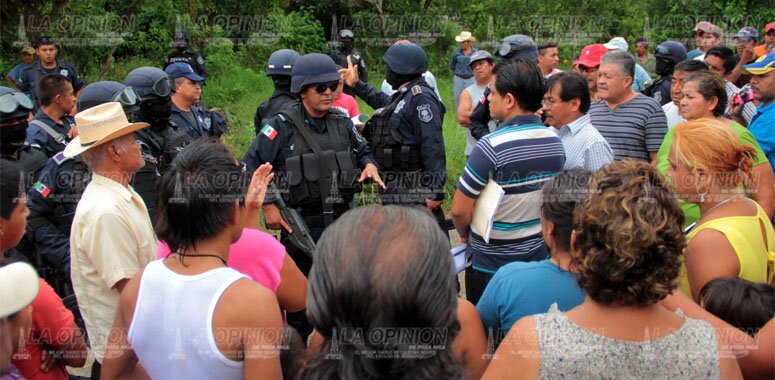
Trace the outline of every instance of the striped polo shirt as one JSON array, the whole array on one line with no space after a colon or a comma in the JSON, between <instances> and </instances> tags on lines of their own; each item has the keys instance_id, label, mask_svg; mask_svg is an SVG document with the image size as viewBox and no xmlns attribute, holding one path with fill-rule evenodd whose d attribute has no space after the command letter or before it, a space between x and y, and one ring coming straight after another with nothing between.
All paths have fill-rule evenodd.
<instances>
[{"instance_id":1,"label":"striped polo shirt","mask_svg":"<svg viewBox=\"0 0 775 380\"><path fill-rule=\"evenodd\" d=\"M665 114L658 102L652 98L639 93L630 101L619 105L613 110L608 107L605 101L599 101L592 104L588 113L592 123L608 142L612 149L616 160L628 158L650 161L649 152L657 152L667 131L667 123Z\"/></svg>"},{"instance_id":2,"label":"striped polo shirt","mask_svg":"<svg viewBox=\"0 0 775 380\"><path fill-rule=\"evenodd\" d=\"M512 118L501 124L498 129L483 138L475 145L456 187L467 196L476 200L489 180L493 180L504 189L505 194L496 212L489 243L485 243L482 237L484 233L471 225L469 231L468 250L473 256L473 268L480 271L492 273L509 262L542 260L549 255L541 232L540 221L540 193L544 184L564 168L565 154L562 142L554 132L541 124L540 117L533 115L521 115Z\"/></svg>"}]
</instances>

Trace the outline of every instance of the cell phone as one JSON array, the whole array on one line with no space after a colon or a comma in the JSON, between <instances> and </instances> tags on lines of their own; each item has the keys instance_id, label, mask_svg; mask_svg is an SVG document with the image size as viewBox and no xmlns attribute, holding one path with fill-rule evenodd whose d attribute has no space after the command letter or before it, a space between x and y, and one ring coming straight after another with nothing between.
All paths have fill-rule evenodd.
<instances>
[{"instance_id":1,"label":"cell phone","mask_svg":"<svg viewBox=\"0 0 775 380\"><path fill-rule=\"evenodd\" d=\"M732 103L732 104L736 106L745 103L752 101L754 96L753 95L753 91L749 88L745 88L733 96Z\"/></svg>"}]
</instances>

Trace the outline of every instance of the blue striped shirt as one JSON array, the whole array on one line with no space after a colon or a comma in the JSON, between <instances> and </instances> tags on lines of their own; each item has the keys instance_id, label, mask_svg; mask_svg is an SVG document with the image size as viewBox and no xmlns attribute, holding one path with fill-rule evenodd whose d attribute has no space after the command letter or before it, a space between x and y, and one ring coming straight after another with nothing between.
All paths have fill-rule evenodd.
<instances>
[{"instance_id":1,"label":"blue striped shirt","mask_svg":"<svg viewBox=\"0 0 775 380\"><path fill-rule=\"evenodd\" d=\"M565 149L566 155L565 169L582 168L593 171L598 170L609 163L613 162L613 153L611 147L605 139L591 123L588 115L585 114L559 129L558 134L562 142Z\"/></svg>"},{"instance_id":2,"label":"blue striped shirt","mask_svg":"<svg viewBox=\"0 0 775 380\"><path fill-rule=\"evenodd\" d=\"M534 115L521 115L508 120L495 131L482 138L473 149L456 187L468 197L476 199L489 181L493 180L504 188L505 194L496 212L489 243L483 242L484 231L477 231L474 226L470 225L468 249L473 256L473 267L477 270L494 273L498 268L510 262L543 260L548 254L540 229L540 193L544 184L564 168L565 154L562 142L554 132L541 124L540 118Z\"/></svg>"}]
</instances>

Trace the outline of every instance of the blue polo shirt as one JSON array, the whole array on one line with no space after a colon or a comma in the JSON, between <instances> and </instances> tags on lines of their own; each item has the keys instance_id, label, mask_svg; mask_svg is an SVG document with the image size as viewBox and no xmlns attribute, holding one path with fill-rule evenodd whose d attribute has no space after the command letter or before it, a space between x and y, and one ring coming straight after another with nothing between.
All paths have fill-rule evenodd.
<instances>
[{"instance_id":1,"label":"blue polo shirt","mask_svg":"<svg viewBox=\"0 0 775 380\"><path fill-rule=\"evenodd\" d=\"M748 128L751 133L756 139L766 156L775 171L775 101L772 101L768 104L761 104L757 107L757 111L749 124Z\"/></svg>"}]
</instances>

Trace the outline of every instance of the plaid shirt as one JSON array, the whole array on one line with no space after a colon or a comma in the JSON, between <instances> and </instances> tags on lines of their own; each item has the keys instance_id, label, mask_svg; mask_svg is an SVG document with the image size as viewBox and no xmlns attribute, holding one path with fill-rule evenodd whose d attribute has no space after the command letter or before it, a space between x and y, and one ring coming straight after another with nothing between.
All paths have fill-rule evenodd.
<instances>
[{"instance_id":1,"label":"plaid shirt","mask_svg":"<svg viewBox=\"0 0 775 380\"><path fill-rule=\"evenodd\" d=\"M564 169L578 168L582 168L593 171L598 170L615 159L611 147L605 139L591 123L588 115L585 114L568 124L564 126L557 132L564 147L566 155L566 159Z\"/></svg>"}]
</instances>

